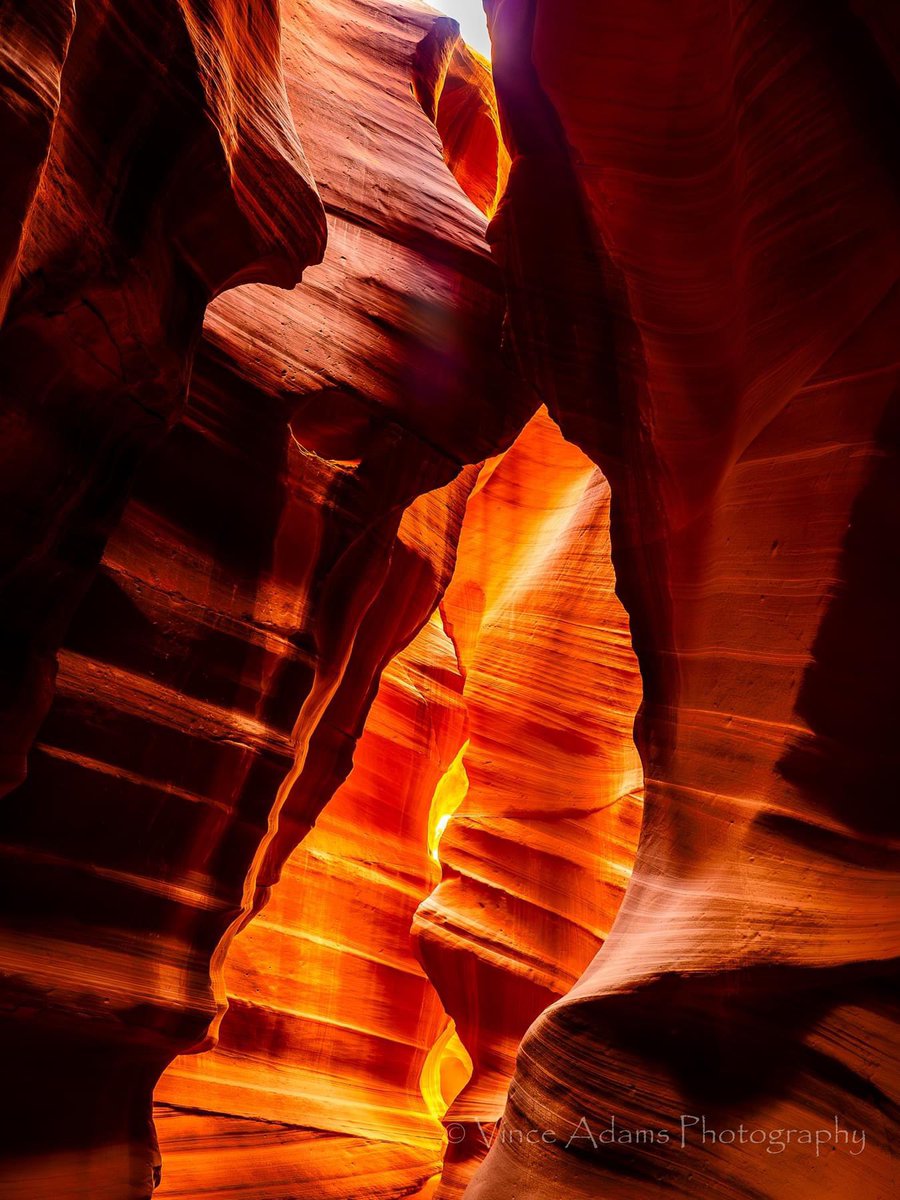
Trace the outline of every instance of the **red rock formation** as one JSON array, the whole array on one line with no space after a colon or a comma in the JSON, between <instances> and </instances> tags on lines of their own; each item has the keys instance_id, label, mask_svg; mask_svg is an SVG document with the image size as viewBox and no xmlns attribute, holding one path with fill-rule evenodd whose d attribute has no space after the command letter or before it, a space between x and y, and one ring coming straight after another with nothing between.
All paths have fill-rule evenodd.
<instances>
[{"instance_id":1,"label":"red rock formation","mask_svg":"<svg viewBox=\"0 0 900 1200\"><path fill-rule=\"evenodd\" d=\"M432 795L465 738L462 687L453 647L436 615L387 669L355 753L353 771L285 865L266 909L236 937L224 969L229 1005L215 1050L175 1060L156 1090L156 1118L165 1170L159 1197L241 1196L289 1198L305 1184L334 1197L418 1195L440 1170L444 1134L438 1120L446 1105L433 1112L422 1084L427 1062L448 1020L413 950L410 928L417 905L434 887L439 870L429 851L428 830ZM271 1152L271 1128L278 1129L276 1156ZM362 1166L348 1172L348 1158Z\"/></svg>"},{"instance_id":2,"label":"red rock formation","mask_svg":"<svg viewBox=\"0 0 900 1200\"><path fill-rule=\"evenodd\" d=\"M417 47L413 65L413 84L418 99L438 130L445 158L463 189L477 207L489 217L493 214L506 186L510 160L502 135L495 93L489 64L460 38L458 23L447 18L439 18Z\"/></svg>"},{"instance_id":3,"label":"red rock formation","mask_svg":"<svg viewBox=\"0 0 900 1200\"><path fill-rule=\"evenodd\" d=\"M506 267L516 347L566 432L603 466L613 490L613 555L646 686L638 740L647 774L645 822L632 884L609 940L572 992L537 1021L523 1041L500 1142L469 1191L474 1200L695 1195L770 1197L892 1195L891 1129L897 1113L896 1002L890 983L898 950L895 791L897 765L889 727L897 710L896 559L884 549L896 542L897 204L891 173L896 94L884 64L891 21L884 6L573 4L492 2L495 74L504 118L515 144L510 186L492 235ZM834 1129L868 1130L867 1150L703 1143L690 1124L684 1150L677 1139L681 1115L705 1115L711 1129ZM608 1136L611 1115L621 1127L675 1130L669 1143L593 1145L581 1122ZM534 1127L549 1138L514 1140Z\"/></svg>"},{"instance_id":4,"label":"red rock formation","mask_svg":"<svg viewBox=\"0 0 900 1200\"><path fill-rule=\"evenodd\" d=\"M462 46L454 23L397 0L169 0L83 5L37 0L0 16L0 89L7 179L0 208L1 623L3 652L0 838L5 919L0 938L0 1047L9 1080L0 1110L0 1194L13 1200L146 1200L159 1174L150 1093L175 1055L158 1093L170 1197L459 1196L498 1116L523 1032L500 1135L466 1193L473 1200L558 1200L709 1195L750 1200L892 1196L897 1083L896 633L898 220L895 160L898 22L878 0L658 4L643 0L490 0L499 113L483 62ZM629 626L645 690L635 729L648 805L634 872L618 915L638 818L631 716L638 697ZM866 1146L772 1142L776 1131L834 1129L866 1132ZM438 1182L442 1116L461 1132ZM766 1141L703 1139L701 1119L714 1131L758 1130ZM621 1131L666 1129L668 1139L609 1137L612 1117Z\"/></svg>"},{"instance_id":5,"label":"red rock formation","mask_svg":"<svg viewBox=\"0 0 900 1200\"><path fill-rule=\"evenodd\" d=\"M460 1195L503 1110L518 1043L534 1017L571 986L607 936L630 874L640 823L641 770L631 731L641 691L624 611L615 595L609 552L609 488L598 469L564 439L543 409L501 460L485 470L468 504L454 577L441 606L464 672L469 739L463 762L468 786L440 844L444 880L418 912L415 929L427 969L474 1063L473 1079L447 1113L451 1136L440 1196Z\"/></svg>"},{"instance_id":6,"label":"red rock formation","mask_svg":"<svg viewBox=\"0 0 900 1200\"><path fill-rule=\"evenodd\" d=\"M197 10L187 3L83 5L36 0L6 7L0 22L0 88L5 174L0 224L0 409L2 413L0 618L3 670L0 794L23 779L27 749L50 704L56 672L55 653L121 512L135 467L179 416L206 303L214 293L250 278L291 285L324 248L324 216L285 101L275 4L221 0ZM168 1035L154 1029L153 999L165 995L178 1024L184 959L165 953L166 916L193 905L194 883L166 865L185 825L165 823L177 795L189 812L194 783L181 790L175 777L191 775L191 763L161 765L156 800L134 764L120 763L110 726L93 703L104 690L116 695L114 725L137 745L147 738L147 705L166 711L173 742L175 727L191 706L109 663L69 655L63 666L57 724L80 689L84 732L45 733L52 750L31 763L36 774L0 810L5 920L0 944L5 1020L0 1041L5 1069L19 1084L3 1096L2 1139L10 1157L0 1169L4 1196L37 1196L146 1194L153 1171L148 1098L154 1075L170 1053ZM209 708L191 718L221 736L222 715Z\"/></svg>"},{"instance_id":7,"label":"red rock formation","mask_svg":"<svg viewBox=\"0 0 900 1200\"><path fill-rule=\"evenodd\" d=\"M355 754L352 773L283 869L266 908L236 939L225 967L229 1003L215 1051L179 1058L157 1087L157 1118L165 1167L161 1197L236 1194L235 1170L249 1200L264 1179L267 1197L287 1200L303 1182L336 1189L336 1196L425 1194L441 1170L442 1131L438 1121L465 1081L458 1056L475 1059L473 1083L449 1112L451 1164L444 1166L441 1196L459 1193L502 1108L519 1037L546 1003L569 987L603 939L624 891L638 831L640 769L630 732L639 689L623 611L613 594L608 535L608 489L598 470L562 437L544 412L535 417L509 452L484 468L464 518L455 576L440 608L453 641L436 615L387 670ZM374 1164L356 1184L344 1178L343 1154L362 1153ZM274 1164L259 1122L277 1123L287 1141ZM286 835L294 843L306 831L283 823L274 846ZM413 955L413 916L427 977ZM461 1049L432 984L458 1025ZM464 1121L470 1136L457 1142Z\"/></svg>"},{"instance_id":8,"label":"red rock formation","mask_svg":"<svg viewBox=\"0 0 900 1200\"><path fill-rule=\"evenodd\" d=\"M434 19L423 10L380 12L350 0L289 9L285 58L293 119L302 126L330 222L327 260L297 293L241 287L211 307L184 417L140 469L131 499L65 638L55 700L30 757L28 780L4 801L0 824L8 918L2 942L3 1004L16 1011L2 1042L7 1069L23 1081L1 1123L11 1148L0 1169L4 1196L146 1197L158 1168L150 1121L150 1091L166 1062L201 1039L224 996L220 970L232 934L264 897L289 852L345 775L382 668L427 619L449 576L464 496L474 477L460 467L498 451L527 417L499 353L503 299L483 238L483 221L443 164L438 136L410 90L412 53ZM11 303L5 333L15 443L17 540L31 551L7 592L6 629L15 645L26 618L37 649L13 672L21 747L47 702L51 653L121 507L132 461L174 421L204 298L248 274L247 243L268 260L272 223L294 214L281 283L321 247L318 201L300 176L291 187L278 165L289 151L283 93L261 73L276 51L266 5L233 12L221 5L205 25L184 8L176 26L146 12L92 10L67 57L72 109L62 106L18 265L27 272ZM440 495L397 526L414 498L448 485ZM97 74L109 55L109 88Z\"/></svg>"},{"instance_id":9,"label":"red rock formation","mask_svg":"<svg viewBox=\"0 0 900 1200\"><path fill-rule=\"evenodd\" d=\"M137 461L171 427L181 410L205 305L214 294L252 278L292 287L305 265L322 257L325 221L286 102L279 61L279 29L274 0L247 5L221 0L198 11L188 2L94 4L79 12L60 0L38 0L4 13L0 73L5 164L9 173L0 218L0 373L3 415L2 516L4 532L0 602L5 654L0 790L5 792L25 775L24 755L51 700L55 649L100 557L106 537L119 516Z\"/></svg>"}]
</instances>

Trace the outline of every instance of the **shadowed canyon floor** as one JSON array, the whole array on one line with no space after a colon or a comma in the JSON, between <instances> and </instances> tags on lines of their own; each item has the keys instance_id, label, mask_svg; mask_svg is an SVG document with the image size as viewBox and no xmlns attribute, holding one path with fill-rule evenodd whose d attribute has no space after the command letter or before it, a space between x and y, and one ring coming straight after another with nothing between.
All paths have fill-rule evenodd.
<instances>
[{"instance_id":1,"label":"shadowed canyon floor","mask_svg":"<svg viewBox=\"0 0 900 1200\"><path fill-rule=\"evenodd\" d=\"M11 0L0 17L0 506L0 1044L8 1083L0 1092L0 1195L6 1200L449 1200L890 1199L897 1193L900 1131L898 758L900 186L897 151L900 22L888 0L485 0L493 66L464 45L455 22L416 0Z\"/></svg>"}]
</instances>

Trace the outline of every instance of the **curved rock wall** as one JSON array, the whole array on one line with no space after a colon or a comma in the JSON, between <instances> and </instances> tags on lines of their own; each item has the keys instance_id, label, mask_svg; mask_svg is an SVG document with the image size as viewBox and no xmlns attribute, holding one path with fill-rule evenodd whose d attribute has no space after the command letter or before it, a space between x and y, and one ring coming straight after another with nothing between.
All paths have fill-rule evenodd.
<instances>
[{"instance_id":1,"label":"curved rock wall","mask_svg":"<svg viewBox=\"0 0 900 1200\"><path fill-rule=\"evenodd\" d=\"M465 724L461 681L451 643L436 613L386 670L356 750L352 772L284 866L266 907L235 939L224 969L229 1002L215 1050L176 1059L157 1086L155 1112L165 1170L159 1197L237 1196L285 1200L307 1186L334 1197L424 1195L429 1181L440 1172L443 1132L422 1085L427 1062L448 1020L415 954L409 933L416 907L434 886L440 870L429 852L428 827L432 795L463 741Z\"/></svg>"},{"instance_id":2,"label":"curved rock wall","mask_svg":"<svg viewBox=\"0 0 900 1200\"><path fill-rule=\"evenodd\" d=\"M469 1192L474 1200L635 1196L890 1196L897 1098L895 968L897 954L896 755L888 727L896 712L897 637L890 614L898 599L896 479L898 263L891 22L885 7L804 4L553 4L492 2L495 77L504 118L515 142L510 186L492 233L509 279L515 345L565 432L603 466L613 490L613 555L646 687L637 736L646 771L646 815L632 883L608 942L568 996L541 1016L524 1039L499 1141ZM808 1146L701 1141L699 1117L713 1130L868 1130L867 1150L835 1142L819 1154ZM621 1130L674 1130L669 1141L638 1145L609 1137L613 1116ZM535 233L555 230L549 247Z\"/></svg>"},{"instance_id":3,"label":"curved rock wall","mask_svg":"<svg viewBox=\"0 0 900 1200\"><path fill-rule=\"evenodd\" d=\"M11 453L12 534L29 553L7 576L10 700L27 721L11 728L22 748L49 704L55 642L64 636L55 696L30 757L28 777L4 802L0 822L7 918L2 947L5 1064L23 1085L9 1102L2 1190L11 1197L146 1197L160 1169L150 1119L151 1088L167 1061L200 1042L225 1003L222 966L232 935L262 902L288 854L345 776L382 668L426 621L449 577L465 495L475 476L463 467L503 448L532 411L500 355L501 287L483 239L484 222L446 168L436 132L410 90L412 54L435 18L424 10L348 2L284 7L286 84L262 68L278 68L275 14L265 4L231 10L224 2L198 14L186 5L170 15L95 7L75 31L63 75L71 74L25 233L4 335L9 353ZM322 249L322 209L300 159L285 97L314 167L329 224L328 256L297 292L241 286L210 306L187 405L174 427L206 298L253 273L286 284ZM276 238L281 266L272 257L271 234L283 217L291 227ZM407 513L413 499L446 486L446 492Z\"/></svg>"},{"instance_id":4,"label":"curved rock wall","mask_svg":"<svg viewBox=\"0 0 900 1200\"><path fill-rule=\"evenodd\" d=\"M415 93L426 113L435 124L441 140L445 160L470 199L488 217L492 216L504 192L511 159L504 143L490 65L461 39L458 23L448 18L438 18L417 47L413 62L413 84Z\"/></svg>"},{"instance_id":5,"label":"curved rock wall","mask_svg":"<svg viewBox=\"0 0 900 1200\"><path fill-rule=\"evenodd\" d=\"M460 1196L476 1162L484 1155L502 1112L520 1038L545 1006L566 992L603 943L628 884L641 821L641 768L631 733L641 688L626 616L616 596L609 552L609 488L599 470L563 436L542 408L502 459L486 466L469 501L460 540L456 570L440 607L464 672L469 738L462 762L468 786L439 844L443 881L418 911L414 928L424 962L474 1066L473 1077L446 1115L450 1142L439 1196Z\"/></svg>"},{"instance_id":6,"label":"curved rock wall","mask_svg":"<svg viewBox=\"0 0 900 1200\"><path fill-rule=\"evenodd\" d=\"M454 23L406 0L159 0L155 4L36 0L0 14L0 98L6 172L0 208L0 625L2 629L0 1049L11 1086L2 1090L0 1192L14 1200L146 1200L160 1176L150 1094L166 1065L159 1110L169 1196L460 1195L492 1136L492 1149L465 1193L473 1199L887 1197L895 1190L897 874L898 365L897 18L879 0L685 0L488 0L499 108L484 63L462 45ZM771 1134L864 1131L867 1143L784 1141ZM641 775L630 733L634 721L647 807L632 876Z\"/></svg>"},{"instance_id":7,"label":"curved rock wall","mask_svg":"<svg viewBox=\"0 0 900 1200\"><path fill-rule=\"evenodd\" d=\"M139 747L158 718L169 744L192 742L177 726L185 720L218 741L241 728L252 741L260 735L212 706L192 712L187 699L122 669L116 653L101 661L69 652L57 670L56 654L95 574L136 472L181 414L206 303L223 289L253 278L291 287L324 250L325 218L287 103L280 63L278 7L270 0L249 7L239 2L80 4L33 0L5 5L0 21L0 122L3 128L4 182L0 222L0 617L3 685L0 700L0 831L4 919L0 945L4 1018L0 1044L6 1071L19 1084L3 1096L1 1190L10 1197L147 1194L158 1165L149 1120L149 1089L172 1047L185 995L198 991L196 971L179 948L168 952L169 915L197 907L196 863L185 878L168 856L184 824L165 825L178 796L191 813L197 785L196 763L157 765L158 790L148 787L142 765L124 755L117 735ZM50 709L55 687L58 697L23 788L27 750ZM153 597L144 610L125 589L120 609L151 626ZM168 1031L159 1030L159 998L172 1009ZM113 696L111 712L97 698Z\"/></svg>"},{"instance_id":8,"label":"curved rock wall","mask_svg":"<svg viewBox=\"0 0 900 1200\"><path fill-rule=\"evenodd\" d=\"M282 1200L313 1184L343 1197L433 1195L460 1194L502 1111L519 1038L540 1009L570 986L607 934L630 874L640 820L640 767L630 730L640 690L623 609L614 596L608 532L609 490L599 471L562 436L542 409L506 453L485 465L466 504L453 579L432 619L386 670L353 759L353 769L311 831L283 821L274 844L306 836L287 861L265 909L236 938L225 966L229 1003L214 1051L177 1059L155 1090L165 1172L160 1196L244 1194ZM263 1123L277 1123L286 1143L272 1161ZM349 1153L373 1164L355 1181L346 1176ZM432 508L453 501L447 489L424 499ZM417 501L401 523L400 539L424 505Z\"/></svg>"},{"instance_id":9,"label":"curved rock wall","mask_svg":"<svg viewBox=\"0 0 900 1200\"><path fill-rule=\"evenodd\" d=\"M55 0L6 6L0 66L8 185L0 215L0 382L4 428L2 473L3 535L0 602L5 658L0 787L5 793L25 776L24 755L52 698L55 650L96 566L141 457L161 441L181 412L205 306L213 294L253 278L292 287L305 265L322 258L325 219L288 108L280 66L277 4L263 0L250 11L235 0L218 0L197 13L190 3L72 5Z\"/></svg>"}]
</instances>

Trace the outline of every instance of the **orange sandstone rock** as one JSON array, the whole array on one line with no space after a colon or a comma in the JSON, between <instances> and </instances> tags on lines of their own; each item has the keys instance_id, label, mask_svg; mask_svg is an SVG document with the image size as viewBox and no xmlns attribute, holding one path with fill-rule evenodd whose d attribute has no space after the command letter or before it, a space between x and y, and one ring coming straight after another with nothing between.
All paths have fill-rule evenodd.
<instances>
[{"instance_id":1,"label":"orange sandstone rock","mask_svg":"<svg viewBox=\"0 0 900 1200\"><path fill-rule=\"evenodd\" d=\"M251 279L293 287L305 265L322 258L325 219L289 112L281 73L277 3L261 0L250 10L235 0L218 0L197 10L187 2L72 5L53 0L5 6L0 55L0 108L7 179L0 216L0 402L2 406L0 623L4 631L5 684L0 752L0 791L6 792L24 777L26 751L53 695L54 657L70 618L89 583L142 456L161 441L181 412L205 305L219 291Z\"/></svg>"},{"instance_id":2,"label":"orange sandstone rock","mask_svg":"<svg viewBox=\"0 0 900 1200\"><path fill-rule=\"evenodd\" d=\"M306 1185L340 1197L420 1195L442 1167L444 1102L434 1057L444 1058L451 1025L413 950L410 928L417 906L436 884L440 869L429 851L430 800L465 736L462 686L452 645L436 613L413 641L387 668L354 755L354 768L307 836L287 860L266 907L236 938L224 967L229 1003L214 1050L177 1059L156 1090L156 1117L165 1169L160 1197L238 1194L257 1200L261 1178L269 1196L285 1199ZM348 1157L362 1158L361 1169L347 1178ZM280 1131L274 1163L267 1128Z\"/></svg>"},{"instance_id":3,"label":"orange sandstone rock","mask_svg":"<svg viewBox=\"0 0 900 1200\"><path fill-rule=\"evenodd\" d=\"M499 113L489 64L460 38L458 24L448 18L439 18L417 48L413 68L413 81L417 97L438 130L447 162L463 189L477 207L488 216L493 215L505 188L510 161L501 130Z\"/></svg>"},{"instance_id":4,"label":"orange sandstone rock","mask_svg":"<svg viewBox=\"0 0 900 1200\"><path fill-rule=\"evenodd\" d=\"M896 528L898 249L893 137L897 92L888 70L891 20L879 6L574 4L492 2L495 77L505 122L515 142L509 188L492 232L511 288L511 328L519 353L565 432L600 463L613 488L612 553L645 684L637 738L646 771L646 816L632 882L608 941L573 990L533 1024L522 1045L504 1122L508 1137L537 1126L549 1139L496 1145L469 1191L472 1200L693 1195L775 1197L892 1195L892 1142L897 1100L895 969L900 939L894 804L898 645L892 613L900 593L893 546ZM713 1129L833 1128L834 1119L870 1135L865 1155L793 1145L775 1154L748 1143L600 1144L570 1137L580 1126L678 1129L682 1114L703 1115Z\"/></svg>"},{"instance_id":5,"label":"orange sandstone rock","mask_svg":"<svg viewBox=\"0 0 900 1200\"><path fill-rule=\"evenodd\" d=\"M32 0L5 5L0 20L0 117L4 164L0 225L0 796L0 851L4 919L0 939L1 1055L14 1089L5 1089L0 1116L0 1192L13 1198L147 1195L157 1168L148 1102L155 1075L185 1034L184 999L206 989L172 924L203 911L204 850L183 874L178 864L202 801L196 760L173 763L170 751L193 740L181 725L203 731L210 745L260 733L214 704L192 707L171 677L163 684L152 678L148 642L164 657L173 626L154 626L153 598L110 585L108 574L96 586L118 604L93 610L100 625L127 614L147 634L144 644L90 658L69 649L57 674L56 654L85 598L138 468L180 417L206 304L214 294L249 279L291 286L324 249L325 217L285 100L276 3L90 3ZM26 756L57 687L57 698L25 785ZM139 660L135 674L121 668L125 652ZM123 630L107 625L106 636L121 641Z\"/></svg>"},{"instance_id":6,"label":"orange sandstone rock","mask_svg":"<svg viewBox=\"0 0 900 1200\"><path fill-rule=\"evenodd\" d=\"M630 729L640 690L624 614L614 594L608 543L608 488L600 473L541 412L504 456L487 464L466 507L454 579L437 613L385 672L347 780L288 860L264 910L237 937L224 968L229 1001L215 1050L177 1059L156 1089L157 1113L165 1171L161 1195L256 1193L259 1154L269 1196L286 1198L315 1179L326 1187L343 1154L363 1150L380 1162L344 1194L429 1195L441 1173L440 1195L457 1194L500 1113L520 1035L549 999L564 993L605 936L627 882L639 824L640 769ZM273 1167L259 1122L277 1122L289 1142ZM245 1123L230 1126L234 1142L219 1168L214 1153L226 1143L225 1114ZM306 833L284 820L273 845ZM453 1135L445 1164L441 1119L445 1114ZM603 698L603 714L586 709L587 698ZM410 927L414 930L427 975L417 963Z\"/></svg>"},{"instance_id":7,"label":"orange sandstone rock","mask_svg":"<svg viewBox=\"0 0 900 1200\"><path fill-rule=\"evenodd\" d=\"M321 251L321 209L307 177L281 166L296 149L280 82L263 78L261 63L278 64L275 15L266 4L232 11L222 0L202 22L196 12L92 8L69 48L72 110L60 119L20 264L30 272L12 300L0 349L13 375L12 426L26 430L11 454L18 520L7 527L23 556L2 610L15 652L23 622L38 631L40 705L15 694L20 749L47 703L54 639L64 638L55 698L30 757L28 779L3 801L0 826L7 919L0 948L4 1004L16 1014L2 1034L6 1065L23 1084L9 1103L1 1192L12 1197L147 1197L160 1168L150 1121L151 1089L170 1058L200 1043L225 1001L222 966L233 934L261 903L295 844L345 777L382 669L427 620L449 577L472 464L504 447L529 413L499 352L503 299L478 214L443 162L438 136L410 89L412 54L435 18L423 9L377 12L357 2L287 5L283 50L290 114L303 133L330 224L327 259L297 292L240 286L211 305L186 407L174 429L196 329L209 291L247 278L246 244L268 263L278 220L295 218L275 249L286 258L269 280L292 283L301 259ZM117 525L138 448L155 441ZM225 209L196 207L222 184ZM32 659L25 644L21 676L32 687ZM111 85L104 93L96 73L108 61ZM109 249L107 216L125 256ZM79 208L81 179L92 205Z\"/></svg>"},{"instance_id":8,"label":"orange sandstone rock","mask_svg":"<svg viewBox=\"0 0 900 1200\"><path fill-rule=\"evenodd\" d=\"M0 1044L8 1079L0 1113L0 1194L13 1200L146 1200L160 1176L150 1097L160 1076L158 1116L169 1197L460 1196L503 1111L501 1134L466 1190L471 1200L892 1197L896 1132L897 780L897 357L896 20L878 3L489 0L498 106L483 62L461 44L455 22L397 0L168 0L87 5L35 0L0 16L0 97L6 180L0 207L0 626L2 630ZM694 1117L714 1130L849 1128L867 1133L865 1153L698 1137ZM608 1138L612 1117L620 1130L669 1130L668 1140ZM442 1163L441 1120L464 1132ZM647 810L632 874L642 770Z\"/></svg>"},{"instance_id":9,"label":"orange sandstone rock","mask_svg":"<svg viewBox=\"0 0 900 1200\"><path fill-rule=\"evenodd\" d=\"M520 1038L543 1007L566 992L605 940L628 883L640 825L641 768L631 731L641 689L625 614L617 597L609 552L609 488L598 468L567 442L542 409L504 456L484 469L467 507L455 574L440 607L464 671L469 740L462 764L468 785L440 843L443 881L418 911L415 928L426 966L474 1064L473 1078L446 1115L452 1131L440 1196L461 1195L472 1166L484 1154L504 1105Z\"/></svg>"}]
</instances>

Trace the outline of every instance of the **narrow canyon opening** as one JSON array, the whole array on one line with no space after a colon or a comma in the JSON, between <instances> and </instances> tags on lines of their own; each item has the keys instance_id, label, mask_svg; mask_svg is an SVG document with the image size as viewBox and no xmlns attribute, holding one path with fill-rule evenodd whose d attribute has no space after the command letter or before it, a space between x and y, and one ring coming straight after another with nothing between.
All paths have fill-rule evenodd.
<instances>
[{"instance_id":1,"label":"narrow canyon opening","mask_svg":"<svg viewBox=\"0 0 900 1200\"><path fill-rule=\"evenodd\" d=\"M609 540L609 488L601 473L540 409L508 451L483 465L468 496L452 576L438 606L412 641L386 666L345 781L285 864L264 908L233 940L224 968L229 1003L215 1049L174 1060L156 1090L156 1119L163 1159L162 1198L214 1195L235 1172L271 1183L308 1181L318 1195L350 1200L377 1184L381 1196L459 1197L487 1149L504 1104L519 1040L538 1013L568 990L601 947L628 884L640 826L642 777L631 733L641 687L624 610L616 596Z\"/></svg>"},{"instance_id":2,"label":"narrow canyon opening","mask_svg":"<svg viewBox=\"0 0 900 1200\"><path fill-rule=\"evenodd\" d=\"M175 1059L155 1090L155 1113L164 1166L160 1197L216 1196L234 1174L254 1174L253 1188L278 1198L303 1182L335 1200L367 1195L445 1200L461 1196L489 1146L504 1106L519 1042L532 1020L570 988L604 943L631 875L641 821L643 776L632 730L642 691L626 613L617 597L610 548L610 489L601 472L540 407L509 449L409 507L399 533L438 562L445 538L452 572L436 606L412 640L387 663L358 741L296 765L285 786L305 793L314 814L316 787L333 787L334 763L352 751L352 769L309 831L292 817L275 836L251 919L231 942L220 979L229 1000L213 1049ZM418 44L412 62L412 92L437 131L446 164L470 201L490 218L510 172L488 63L459 38L453 21L438 17ZM366 408L350 396L332 396L323 424L318 398L299 405L288 431L304 474L350 470L363 463L370 429ZM279 848L299 841L281 869ZM327 716L313 737L332 737ZM447 537L459 504L462 524Z\"/></svg>"}]
</instances>

